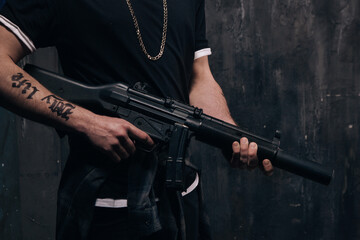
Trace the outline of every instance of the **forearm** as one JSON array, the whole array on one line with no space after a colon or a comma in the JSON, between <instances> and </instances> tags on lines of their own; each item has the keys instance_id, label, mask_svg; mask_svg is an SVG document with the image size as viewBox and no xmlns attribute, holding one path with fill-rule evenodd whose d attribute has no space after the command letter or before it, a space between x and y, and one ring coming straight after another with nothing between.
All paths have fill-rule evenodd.
<instances>
[{"instance_id":1,"label":"forearm","mask_svg":"<svg viewBox=\"0 0 360 240\"><path fill-rule=\"evenodd\" d=\"M54 95L33 78L14 63L12 59L8 56L1 54L0 57L0 102L2 106L24 117L64 130L81 132L86 128L86 124L94 114L87 110L66 101Z\"/></svg>"},{"instance_id":2,"label":"forearm","mask_svg":"<svg viewBox=\"0 0 360 240\"><path fill-rule=\"evenodd\" d=\"M235 123L231 116L227 103L221 88L215 80L210 71L203 69L204 72L200 72L198 71L194 73L193 79L190 91L190 104L203 109L205 113L212 116L235 125Z\"/></svg>"}]
</instances>

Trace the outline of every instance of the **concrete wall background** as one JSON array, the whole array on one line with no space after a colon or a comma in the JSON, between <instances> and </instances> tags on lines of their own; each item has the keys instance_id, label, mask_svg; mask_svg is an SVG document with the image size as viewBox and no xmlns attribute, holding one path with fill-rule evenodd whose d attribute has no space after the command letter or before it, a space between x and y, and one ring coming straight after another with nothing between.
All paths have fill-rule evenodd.
<instances>
[{"instance_id":1,"label":"concrete wall background","mask_svg":"<svg viewBox=\"0 0 360 240\"><path fill-rule=\"evenodd\" d=\"M360 70L359 60L360 34L359 1L349 1L327 0L313 1L293 0L287 1L271 0L267 1L255 0L207 0L207 8L209 40L214 51L211 62L215 77L222 86L233 116L240 126L244 126L261 135L271 138L276 128L282 131L282 148L300 157L320 162L335 168L335 177L330 186L325 187L278 170L271 179L264 177L258 172L245 173L229 169L226 163L213 158L207 159L202 151L202 162L207 185L214 188L208 188L207 194L210 208L217 210L211 212L216 239L360 239L359 225L359 154Z\"/></svg>"},{"instance_id":2,"label":"concrete wall background","mask_svg":"<svg viewBox=\"0 0 360 240\"><path fill-rule=\"evenodd\" d=\"M360 239L360 165L359 161L360 69L360 2L356 0L267 0L206 0L208 39L213 51L210 61L214 76L222 87L233 116L238 123L253 132L271 139L276 129L282 130L282 148L297 156L320 162L333 167L335 171L333 182L327 187L309 181L280 170L276 171L272 177L265 177L257 170L250 172L231 169L219 151L200 143L191 145L197 151L192 160L203 168L204 192L215 239L304 239L315 240ZM0 108L0 239L54 239L56 190L67 150L64 139L59 139L54 130L13 115ZM60 69L54 49L46 49L24 60L55 71Z\"/></svg>"}]
</instances>

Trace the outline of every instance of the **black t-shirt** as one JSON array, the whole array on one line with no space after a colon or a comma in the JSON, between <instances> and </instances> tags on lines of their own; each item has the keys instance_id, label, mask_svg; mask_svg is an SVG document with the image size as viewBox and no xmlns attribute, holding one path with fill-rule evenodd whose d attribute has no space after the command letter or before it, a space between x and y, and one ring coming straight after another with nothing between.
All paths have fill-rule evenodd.
<instances>
[{"instance_id":1,"label":"black t-shirt","mask_svg":"<svg viewBox=\"0 0 360 240\"><path fill-rule=\"evenodd\" d=\"M139 82L146 83L155 94L162 96L169 96L188 103L189 87L194 55L196 51L208 48L205 32L204 0L167 0L168 18L167 37L163 56L157 61L149 60L142 51L136 33L132 17L125 0L118 1L102 0L78 0L74 1L66 0L33 0L29 1L17 0L7 0L6 4L0 9L1 23L11 22L5 26L9 28L20 28L21 34L17 34L29 49L52 46L57 48L63 69L65 74L79 81L93 85L100 85L119 82L124 82L135 87ZM131 0L145 46L151 56L157 55L160 49L164 15L163 0ZM125 193L126 174L118 174L110 177L100 193L100 197L122 198ZM87 147L77 140L76 148L86 150ZM121 191L112 191L120 185L124 186ZM190 172L190 179L194 179L194 174Z\"/></svg>"},{"instance_id":2,"label":"black t-shirt","mask_svg":"<svg viewBox=\"0 0 360 240\"><path fill-rule=\"evenodd\" d=\"M132 86L139 82L145 82L154 89L154 93L163 96L169 96L188 103L189 86L195 51L209 47L205 35L205 23L204 0L167 0L168 10L168 24L166 44L163 56L157 61L148 60L142 51L137 37L132 17L125 0L121 1L99 0L79 0L75 1L65 0L33 0L29 1L15 0L8 0L0 11L1 15L19 27L33 43L36 48L56 45L65 74L85 83L96 85L109 83L124 82ZM159 52L163 27L163 0L131 0L145 46L150 55L155 56Z\"/></svg>"}]
</instances>

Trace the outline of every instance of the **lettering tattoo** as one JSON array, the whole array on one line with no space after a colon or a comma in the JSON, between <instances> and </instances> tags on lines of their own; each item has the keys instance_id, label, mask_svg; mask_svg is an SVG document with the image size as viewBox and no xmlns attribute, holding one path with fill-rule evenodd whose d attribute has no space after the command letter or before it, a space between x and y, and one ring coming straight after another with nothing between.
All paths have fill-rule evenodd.
<instances>
[{"instance_id":1,"label":"lettering tattoo","mask_svg":"<svg viewBox=\"0 0 360 240\"><path fill-rule=\"evenodd\" d=\"M75 109L75 106L54 95L49 95L49 96L42 98L41 101L45 101L46 103L50 105L49 108L52 112L56 113L58 117L59 116L67 121L69 119L69 115L73 113L72 110ZM17 88L22 89L21 93L24 94L28 94L27 99L32 99L35 94L40 91L36 88L36 87L32 85L28 79L25 79L23 73L17 73L11 77L12 82L13 80L12 86L13 88Z\"/></svg>"},{"instance_id":2,"label":"lettering tattoo","mask_svg":"<svg viewBox=\"0 0 360 240\"><path fill-rule=\"evenodd\" d=\"M44 101L48 104L50 104L49 108L52 112L57 113L57 117L58 116L65 119L66 121L69 119L69 115L73 113L72 110L76 107L71 104L66 102L62 99L54 95L50 95L48 96L43 98L40 100Z\"/></svg>"},{"instance_id":3,"label":"lettering tattoo","mask_svg":"<svg viewBox=\"0 0 360 240\"><path fill-rule=\"evenodd\" d=\"M27 94L30 89L33 89L27 97L27 99L32 99L33 96L39 91L36 87L32 86L28 79L24 79L23 73L17 73L11 77L12 82L13 80L12 87L15 88L22 88L24 89L20 92L23 94Z\"/></svg>"}]
</instances>

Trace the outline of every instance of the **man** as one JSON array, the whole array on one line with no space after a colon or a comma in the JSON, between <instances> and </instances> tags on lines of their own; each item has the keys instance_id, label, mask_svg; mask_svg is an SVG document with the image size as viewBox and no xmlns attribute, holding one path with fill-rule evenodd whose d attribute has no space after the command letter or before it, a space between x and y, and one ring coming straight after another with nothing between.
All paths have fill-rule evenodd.
<instances>
[{"instance_id":1,"label":"man","mask_svg":"<svg viewBox=\"0 0 360 240\"><path fill-rule=\"evenodd\" d=\"M221 89L211 74L207 56L211 54L205 35L204 0L192 0L96 1L38 0L30 1L8 0L0 9L0 98L3 106L23 116L55 127L68 132L71 150L59 187L57 238L62 239L153 239L174 239L180 237L188 239L209 238L203 219L197 172L189 167L186 172L187 191L181 194L164 188L161 179L163 174L162 165L167 146L161 146L149 154L135 149L139 142L149 148L154 147L154 142L148 135L125 120L99 115L55 96L15 64L21 58L40 47L53 46L57 48L65 74L87 84L98 85L120 81L160 96L169 96L203 109L205 113L234 124ZM256 143L250 143L244 138L232 145L233 154L230 162L233 167L254 169L258 164ZM271 174L273 168L269 160L264 160L262 164L266 174Z\"/></svg>"}]
</instances>

